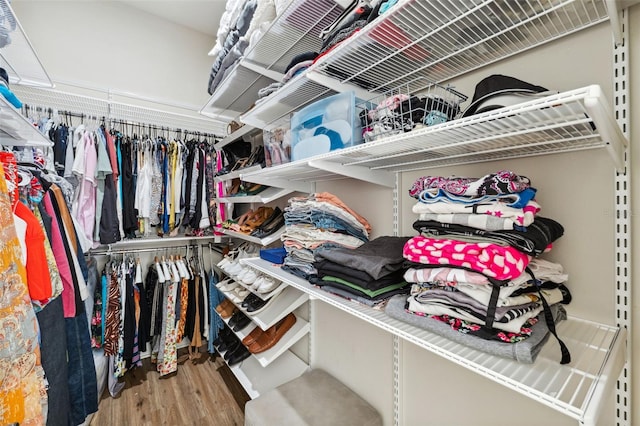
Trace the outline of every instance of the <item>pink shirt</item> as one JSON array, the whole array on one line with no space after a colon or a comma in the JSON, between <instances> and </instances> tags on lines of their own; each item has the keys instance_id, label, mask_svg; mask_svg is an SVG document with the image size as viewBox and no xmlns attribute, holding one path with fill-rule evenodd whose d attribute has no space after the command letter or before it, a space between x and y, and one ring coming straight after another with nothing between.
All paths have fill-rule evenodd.
<instances>
[{"instance_id":1,"label":"pink shirt","mask_svg":"<svg viewBox=\"0 0 640 426\"><path fill-rule=\"evenodd\" d=\"M51 237L51 246L63 285L63 290L62 295L64 318L70 318L75 317L76 312L75 305L75 297L73 279L68 258L67 258L62 236L57 219L57 215L53 207L48 191L44 196L42 201L46 212L53 218L52 222Z\"/></svg>"}]
</instances>

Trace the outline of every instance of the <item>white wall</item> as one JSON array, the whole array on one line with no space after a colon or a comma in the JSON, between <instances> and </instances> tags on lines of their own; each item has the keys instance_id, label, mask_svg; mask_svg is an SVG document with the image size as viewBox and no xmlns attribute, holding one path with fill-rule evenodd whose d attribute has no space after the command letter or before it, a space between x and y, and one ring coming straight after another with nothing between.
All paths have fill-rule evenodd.
<instances>
[{"instance_id":1,"label":"white wall","mask_svg":"<svg viewBox=\"0 0 640 426\"><path fill-rule=\"evenodd\" d=\"M213 37L170 22L115 1L41 1L13 0L12 6L46 70L54 81L69 81L89 86L128 92L177 103L193 105L198 108L205 104L209 96L207 92L208 76L213 61L206 55L215 42Z\"/></svg>"}]
</instances>

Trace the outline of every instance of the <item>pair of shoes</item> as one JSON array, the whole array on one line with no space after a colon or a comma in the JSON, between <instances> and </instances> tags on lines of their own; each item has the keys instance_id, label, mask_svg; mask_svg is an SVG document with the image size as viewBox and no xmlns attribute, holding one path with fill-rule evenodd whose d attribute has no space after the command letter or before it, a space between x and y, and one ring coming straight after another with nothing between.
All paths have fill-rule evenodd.
<instances>
[{"instance_id":1,"label":"pair of shoes","mask_svg":"<svg viewBox=\"0 0 640 426\"><path fill-rule=\"evenodd\" d=\"M260 327L256 326L249 334L242 339L242 344L247 347L249 347L252 343L256 341L259 335L260 336L263 332L263 331Z\"/></svg>"},{"instance_id":2,"label":"pair of shoes","mask_svg":"<svg viewBox=\"0 0 640 426\"><path fill-rule=\"evenodd\" d=\"M241 303L241 307L246 309L249 306L258 303L262 302L262 298L261 300L256 294L250 293Z\"/></svg>"},{"instance_id":3,"label":"pair of shoes","mask_svg":"<svg viewBox=\"0 0 640 426\"><path fill-rule=\"evenodd\" d=\"M263 332L262 334L258 335L254 342L250 344L248 351L254 354L263 352L273 347L286 333L296 322L296 316L292 313L289 314L273 326Z\"/></svg>"},{"instance_id":4,"label":"pair of shoes","mask_svg":"<svg viewBox=\"0 0 640 426\"><path fill-rule=\"evenodd\" d=\"M243 311L238 310L231 318L227 325L233 329L233 331L237 332L243 329L250 323L251 323L251 319L242 312Z\"/></svg>"},{"instance_id":5,"label":"pair of shoes","mask_svg":"<svg viewBox=\"0 0 640 426\"><path fill-rule=\"evenodd\" d=\"M237 275L236 278L238 280L245 284L249 285L253 283L256 279L258 275L256 271L253 268L247 267Z\"/></svg>"},{"instance_id":6,"label":"pair of shoes","mask_svg":"<svg viewBox=\"0 0 640 426\"><path fill-rule=\"evenodd\" d=\"M224 283L216 287L221 291L226 292L230 292L236 289L239 285L239 284L229 279L222 282Z\"/></svg>"},{"instance_id":7,"label":"pair of shoes","mask_svg":"<svg viewBox=\"0 0 640 426\"><path fill-rule=\"evenodd\" d=\"M237 308L229 299L225 299L221 304L216 307L216 310L219 314L221 318L225 319L229 318L234 314L237 309ZM217 307L221 307L220 311Z\"/></svg>"},{"instance_id":8,"label":"pair of shoes","mask_svg":"<svg viewBox=\"0 0 640 426\"><path fill-rule=\"evenodd\" d=\"M275 221L270 223L267 227L258 230L253 236L259 239L263 239L271 235L283 227L285 223L284 215L280 215Z\"/></svg>"},{"instance_id":9,"label":"pair of shoes","mask_svg":"<svg viewBox=\"0 0 640 426\"><path fill-rule=\"evenodd\" d=\"M225 354L224 352L223 359L228 360L235 350L236 350L240 347L244 347L244 346L238 338L234 336L235 338L227 344Z\"/></svg>"},{"instance_id":10,"label":"pair of shoes","mask_svg":"<svg viewBox=\"0 0 640 426\"><path fill-rule=\"evenodd\" d=\"M252 289L259 293L263 294L272 292L280 286L283 282L278 281L271 277L261 276L256 281L252 287Z\"/></svg>"},{"instance_id":11,"label":"pair of shoes","mask_svg":"<svg viewBox=\"0 0 640 426\"><path fill-rule=\"evenodd\" d=\"M266 220L258 227L253 230L250 235L259 238L263 238L271 234L284 225L284 214L280 208L276 207L269 218Z\"/></svg>"},{"instance_id":12,"label":"pair of shoes","mask_svg":"<svg viewBox=\"0 0 640 426\"><path fill-rule=\"evenodd\" d=\"M262 206L258 208L250 218L248 218L244 225L240 227L241 231L246 234L249 234L255 229L264 223L272 214L274 210L272 207Z\"/></svg>"},{"instance_id":13,"label":"pair of shoes","mask_svg":"<svg viewBox=\"0 0 640 426\"><path fill-rule=\"evenodd\" d=\"M228 352L229 349L237 347L237 344L239 341L238 337L228 328L226 327L219 333L219 339L217 344L213 343L219 353Z\"/></svg>"},{"instance_id":14,"label":"pair of shoes","mask_svg":"<svg viewBox=\"0 0 640 426\"><path fill-rule=\"evenodd\" d=\"M257 298L253 300L253 302L248 304L246 308L246 312L250 314L256 314L260 312L266 308L269 303L273 298L266 299L264 300L258 297L255 297Z\"/></svg>"},{"instance_id":15,"label":"pair of shoes","mask_svg":"<svg viewBox=\"0 0 640 426\"><path fill-rule=\"evenodd\" d=\"M218 312L220 314L224 311L234 306L232 302L230 300L226 299L224 299L221 303L216 306L216 312Z\"/></svg>"},{"instance_id":16,"label":"pair of shoes","mask_svg":"<svg viewBox=\"0 0 640 426\"><path fill-rule=\"evenodd\" d=\"M224 327L219 331L218 336L213 342L213 345L216 347L220 346L224 341L230 339L231 335L232 335L231 331L228 327Z\"/></svg>"},{"instance_id":17,"label":"pair of shoes","mask_svg":"<svg viewBox=\"0 0 640 426\"><path fill-rule=\"evenodd\" d=\"M240 344L229 356L226 363L230 366L237 364L250 356L252 354L248 350L244 345Z\"/></svg>"}]
</instances>

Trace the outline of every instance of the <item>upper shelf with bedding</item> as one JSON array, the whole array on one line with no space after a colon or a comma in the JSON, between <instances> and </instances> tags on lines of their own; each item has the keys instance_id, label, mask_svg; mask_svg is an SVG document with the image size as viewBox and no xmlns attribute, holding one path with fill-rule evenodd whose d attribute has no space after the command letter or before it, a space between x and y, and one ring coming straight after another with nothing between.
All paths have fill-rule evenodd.
<instances>
[{"instance_id":1,"label":"upper shelf with bedding","mask_svg":"<svg viewBox=\"0 0 640 426\"><path fill-rule=\"evenodd\" d=\"M227 74L218 78L219 82L214 89L211 97L205 106L200 110L201 114L230 120L249 110L258 97L258 90L282 78L291 60L298 54L319 49L321 43L320 32L337 18L343 9L332 0L293 0L280 15L275 18L270 24L265 20L270 14L262 12L255 15L253 19L259 22L252 22L249 30L256 28L255 32L249 35L248 44L243 53L238 52L238 58L226 68L216 71ZM241 40L233 45L242 48ZM260 29L267 26L263 33Z\"/></svg>"}]
</instances>

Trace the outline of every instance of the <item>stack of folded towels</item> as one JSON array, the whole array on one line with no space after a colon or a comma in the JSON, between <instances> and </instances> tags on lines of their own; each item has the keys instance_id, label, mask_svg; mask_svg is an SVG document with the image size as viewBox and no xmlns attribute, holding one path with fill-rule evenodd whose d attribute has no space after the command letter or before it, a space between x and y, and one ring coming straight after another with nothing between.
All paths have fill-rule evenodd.
<instances>
[{"instance_id":1,"label":"stack of folded towels","mask_svg":"<svg viewBox=\"0 0 640 426\"><path fill-rule=\"evenodd\" d=\"M501 171L478 178L456 178L427 176L417 180L408 192L419 201L412 209L420 218L412 226L421 234L408 240L402 250L408 269L403 277L413 284L410 296L393 298L385 308L390 316L443 335L458 342L486 352L515 359L522 362L533 362L551 332L555 334L555 323L566 316L561 304L569 303L571 295L563 283L568 279L560 265L537 258L541 254L550 250L553 242L564 234L564 228L554 220L538 216L541 207L533 200L536 193L528 178L509 171ZM559 338L563 363L569 362L570 355Z\"/></svg>"}]
</instances>

